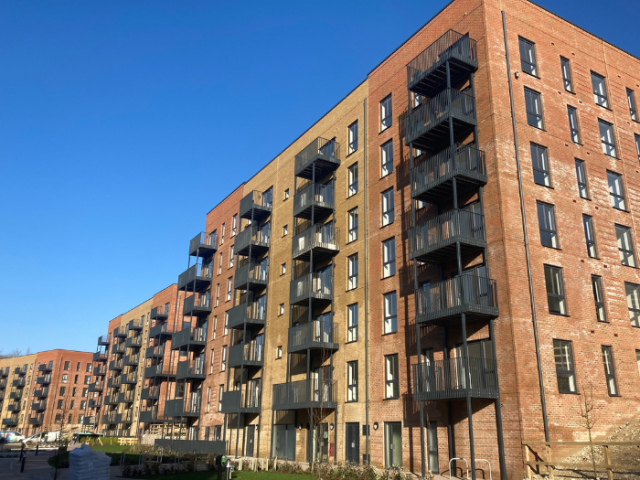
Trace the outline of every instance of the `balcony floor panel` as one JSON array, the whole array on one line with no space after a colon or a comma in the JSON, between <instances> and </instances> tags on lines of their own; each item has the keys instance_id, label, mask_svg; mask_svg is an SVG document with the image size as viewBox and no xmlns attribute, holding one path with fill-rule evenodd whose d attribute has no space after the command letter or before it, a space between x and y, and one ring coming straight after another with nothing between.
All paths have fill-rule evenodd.
<instances>
[{"instance_id":1,"label":"balcony floor panel","mask_svg":"<svg viewBox=\"0 0 640 480\"><path fill-rule=\"evenodd\" d=\"M429 98L434 96L447 86L446 73L446 61L449 60L451 84L454 85L478 69L478 63L468 57L452 52L423 73L420 77L408 84L408 90L423 96Z\"/></svg>"},{"instance_id":2,"label":"balcony floor panel","mask_svg":"<svg viewBox=\"0 0 640 480\"><path fill-rule=\"evenodd\" d=\"M315 178L320 179L337 169L340 165L340 161L327 155L317 154L313 160L308 163L300 170L295 172L295 176L311 180L313 179L313 168L315 165Z\"/></svg>"},{"instance_id":3,"label":"balcony floor panel","mask_svg":"<svg viewBox=\"0 0 640 480\"><path fill-rule=\"evenodd\" d=\"M430 126L426 127L422 133L417 135L414 139L407 138L406 141L412 143L412 146L428 152L436 152L440 151L450 143L449 126L448 120L451 115L453 122L454 138L461 139L473 131L476 124L475 118L472 116L459 115L455 113L451 114L448 113L439 119L440 121Z\"/></svg>"},{"instance_id":4,"label":"balcony floor panel","mask_svg":"<svg viewBox=\"0 0 640 480\"><path fill-rule=\"evenodd\" d=\"M273 404L273 410L307 410L311 408L316 409L333 410L337 408L337 402L327 402L316 401L312 402L308 402L287 404Z\"/></svg>"},{"instance_id":5,"label":"balcony floor panel","mask_svg":"<svg viewBox=\"0 0 640 480\"><path fill-rule=\"evenodd\" d=\"M312 250L314 255L314 260L318 261L334 256L338 254L340 249L337 245L331 244L312 244L307 248L303 250L295 256L292 253L292 260L302 260L308 262L311 256Z\"/></svg>"},{"instance_id":6,"label":"balcony floor panel","mask_svg":"<svg viewBox=\"0 0 640 480\"><path fill-rule=\"evenodd\" d=\"M334 352L339 349L339 345L340 344L336 343L310 342L295 346L288 346L288 353L295 353L307 350L307 349L314 350L326 350Z\"/></svg>"},{"instance_id":7,"label":"balcony floor panel","mask_svg":"<svg viewBox=\"0 0 640 480\"><path fill-rule=\"evenodd\" d=\"M202 277L198 277L193 280L189 282L184 285L179 286L178 290L190 292L193 292L195 287L195 292L200 293L204 292L211 284L212 280L210 278Z\"/></svg>"},{"instance_id":8,"label":"balcony floor panel","mask_svg":"<svg viewBox=\"0 0 640 480\"><path fill-rule=\"evenodd\" d=\"M499 313L498 308L478 305L463 304L459 306L441 311L427 314L416 315L416 322L422 324L434 325L446 327L461 325L461 315L464 313L467 322L486 321L498 317Z\"/></svg>"},{"instance_id":9,"label":"balcony floor panel","mask_svg":"<svg viewBox=\"0 0 640 480\"><path fill-rule=\"evenodd\" d=\"M456 390L445 392L441 391L423 392L414 392L414 400L419 401L449 400L462 399L466 398L468 389L456 389ZM498 391L493 389L478 389L470 388L470 397L477 399L498 399Z\"/></svg>"},{"instance_id":10,"label":"balcony floor panel","mask_svg":"<svg viewBox=\"0 0 640 480\"><path fill-rule=\"evenodd\" d=\"M480 254L486 246L486 241L472 238L458 236L454 236L446 240L435 243L419 250L410 256L410 260L416 260L432 264L438 264L455 260L457 252L456 243L460 242L461 257Z\"/></svg>"},{"instance_id":11,"label":"balcony floor panel","mask_svg":"<svg viewBox=\"0 0 640 480\"><path fill-rule=\"evenodd\" d=\"M470 192L474 191L481 186L486 185L487 181L486 175L474 172L462 172L454 171L425 186L425 187L412 191L412 198L416 200L420 200L428 203L437 204L443 203L443 201L451 201L453 197L453 178L456 177L456 187L458 196L462 196Z\"/></svg>"},{"instance_id":12,"label":"balcony floor panel","mask_svg":"<svg viewBox=\"0 0 640 480\"><path fill-rule=\"evenodd\" d=\"M312 213L316 222L321 219L334 213L334 207L333 203L329 203L314 201L313 203L303 208L298 211L294 211L294 217L305 219L312 219Z\"/></svg>"}]
</instances>

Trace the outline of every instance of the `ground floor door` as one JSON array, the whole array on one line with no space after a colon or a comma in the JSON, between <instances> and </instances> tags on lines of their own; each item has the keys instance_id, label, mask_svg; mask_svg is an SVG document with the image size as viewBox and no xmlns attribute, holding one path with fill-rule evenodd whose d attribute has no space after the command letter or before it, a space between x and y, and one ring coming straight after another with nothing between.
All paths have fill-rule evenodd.
<instances>
[{"instance_id":1,"label":"ground floor door","mask_svg":"<svg viewBox=\"0 0 640 480\"><path fill-rule=\"evenodd\" d=\"M359 444L360 440L359 435L359 423L346 423L345 428L345 463L359 464Z\"/></svg>"},{"instance_id":2,"label":"ground floor door","mask_svg":"<svg viewBox=\"0 0 640 480\"><path fill-rule=\"evenodd\" d=\"M428 470L435 474L439 474L438 453L437 422L429 422L427 425L427 441L428 463Z\"/></svg>"},{"instance_id":3,"label":"ground floor door","mask_svg":"<svg viewBox=\"0 0 640 480\"><path fill-rule=\"evenodd\" d=\"M274 425L274 432L272 440L273 455L279 459L295 460L295 453L296 431L294 425L290 424L291 425Z\"/></svg>"},{"instance_id":4,"label":"ground floor door","mask_svg":"<svg viewBox=\"0 0 640 480\"><path fill-rule=\"evenodd\" d=\"M328 458L329 432L327 423L321 423L323 424L314 425L313 432L311 432L311 443L310 456L309 460L317 462L328 462Z\"/></svg>"},{"instance_id":5,"label":"ground floor door","mask_svg":"<svg viewBox=\"0 0 640 480\"><path fill-rule=\"evenodd\" d=\"M255 425L248 425L246 428L246 437L245 456L252 457L254 456L254 444L255 434L256 430Z\"/></svg>"},{"instance_id":6,"label":"ground floor door","mask_svg":"<svg viewBox=\"0 0 640 480\"><path fill-rule=\"evenodd\" d=\"M385 459L385 468L398 467L402 467L402 431L400 422L390 422L384 424Z\"/></svg>"}]
</instances>

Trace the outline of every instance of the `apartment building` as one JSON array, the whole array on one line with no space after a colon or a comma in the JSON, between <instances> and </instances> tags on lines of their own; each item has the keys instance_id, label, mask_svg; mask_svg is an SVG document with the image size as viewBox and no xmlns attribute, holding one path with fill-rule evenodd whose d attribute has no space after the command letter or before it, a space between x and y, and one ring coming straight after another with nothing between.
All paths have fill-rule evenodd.
<instances>
[{"instance_id":1,"label":"apartment building","mask_svg":"<svg viewBox=\"0 0 640 480\"><path fill-rule=\"evenodd\" d=\"M88 397L88 390L93 368L91 353L57 349L24 356L0 359L0 418L2 418L1 429L17 431L27 436L43 431L63 430L65 434L80 431L85 421Z\"/></svg>"},{"instance_id":2,"label":"apartment building","mask_svg":"<svg viewBox=\"0 0 640 480\"><path fill-rule=\"evenodd\" d=\"M145 376L127 370L137 380L127 412L144 384L139 430L161 446L179 450L309 461L369 463L419 472L448 472L452 457L456 468L486 469L486 460L501 478L517 478L524 473L523 441L584 441L588 432L580 427L579 404L588 396L598 404L600 420L592 434L602 440L640 414L640 293L635 226L640 170L640 126L635 96L640 89L640 60L527 0L454 0L368 74L365 80L275 158L206 214L205 230L189 241L188 266L176 283L130 314L113 321L106 339L113 365L123 371L127 337L143 335ZM132 426L107 418L100 427L111 434L136 434ZM125 413L114 397L113 415ZM127 325L142 317L138 330Z\"/></svg>"}]
</instances>

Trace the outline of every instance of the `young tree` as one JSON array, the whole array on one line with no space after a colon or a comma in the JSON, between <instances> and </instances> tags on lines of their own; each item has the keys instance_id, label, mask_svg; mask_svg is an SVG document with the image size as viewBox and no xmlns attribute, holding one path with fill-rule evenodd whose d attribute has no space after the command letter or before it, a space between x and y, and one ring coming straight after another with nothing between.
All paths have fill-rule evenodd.
<instances>
[{"instance_id":1,"label":"young tree","mask_svg":"<svg viewBox=\"0 0 640 480\"><path fill-rule=\"evenodd\" d=\"M593 387L589 384L589 391L583 388L582 395L582 400L579 404L579 414L582 419L582 425L588 432L588 434L594 479L599 480L597 473L595 457L592 434L592 431L598 419L597 408L593 396Z\"/></svg>"}]
</instances>

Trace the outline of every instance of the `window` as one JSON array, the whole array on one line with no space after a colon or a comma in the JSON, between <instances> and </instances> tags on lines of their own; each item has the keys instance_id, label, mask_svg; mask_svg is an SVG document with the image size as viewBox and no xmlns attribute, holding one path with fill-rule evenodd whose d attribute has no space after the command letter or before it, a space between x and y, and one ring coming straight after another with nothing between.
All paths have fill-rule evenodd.
<instances>
[{"instance_id":1,"label":"window","mask_svg":"<svg viewBox=\"0 0 640 480\"><path fill-rule=\"evenodd\" d=\"M383 278L386 278L395 275L396 271L395 241L395 237L389 239L382 242L383 258Z\"/></svg>"},{"instance_id":2,"label":"window","mask_svg":"<svg viewBox=\"0 0 640 480\"><path fill-rule=\"evenodd\" d=\"M222 426L220 425L214 425L214 436L213 440L216 441L220 441L222 437Z\"/></svg>"},{"instance_id":3,"label":"window","mask_svg":"<svg viewBox=\"0 0 640 480\"><path fill-rule=\"evenodd\" d=\"M76 396L77 388L75 387L73 388L72 389L72 396L74 397Z\"/></svg>"},{"instance_id":4,"label":"window","mask_svg":"<svg viewBox=\"0 0 640 480\"><path fill-rule=\"evenodd\" d=\"M220 252L219 257L218 269L217 274L220 275L221 273L223 261L223 254L224 253Z\"/></svg>"},{"instance_id":5,"label":"window","mask_svg":"<svg viewBox=\"0 0 640 480\"><path fill-rule=\"evenodd\" d=\"M393 142L394 141L390 140L381 146L381 177L385 177L393 172Z\"/></svg>"},{"instance_id":6,"label":"window","mask_svg":"<svg viewBox=\"0 0 640 480\"><path fill-rule=\"evenodd\" d=\"M282 263L284 264L281 264L281 275L284 275L286 272L286 263Z\"/></svg>"},{"instance_id":7,"label":"window","mask_svg":"<svg viewBox=\"0 0 640 480\"><path fill-rule=\"evenodd\" d=\"M627 87L626 91L628 103L631 119L635 121L638 121L638 116L636 107L634 91L628 88Z\"/></svg>"},{"instance_id":8,"label":"window","mask_svg":"<svg viewBox=\"0 0 640 480\"><path fill-rule=\"evenodd\" d=\"M527 121L529 125L539 129L544 129L543 117L542 116L541 94L535 91L525 87L525 98L527 117Z\"/></svg>"},{"instance_id":9,"label":"window","mask_svg":"<svg viewBox=\"0 0 640 480\"><path fill-rule=\"evenodd\" d=\"M347 318L348 322L347 327L347 342L353 342L357 341L358 335L358 303L347 306Z\"/></svg>"},{"instance_id":10,"label":"window","mask_svg":"<svg viewBox=\"0 0 640 480\"><path fill-rule=\"evenodd\" d=\"M561 268L545 265L544 269L548 303L549 313L554 314L566 315L567 313L564 290L562 269Z\"/></svg>"},{"instance_id":11,"label":"window","mask_svg":"<svg viewBox=\"0 0 640 480\"><path fill-rule=\"evenodd\" d=\"M63 408L64 400L60 399L59 401L58 399L57 409L61 409Z\"/></svg>"},{"instance_id":12,"label":"window","mask_svg":"<svg viewBox=\"0 0 640 480\"><path fill-rule=\"evenodd\" d=\"M234 237L237 233L238 218L238 214L234 214L232 218L232 232L231 237Z\"/></svg>"},{"instance_id":13,"label":"window","mask_svg":"<svg viewBox=\"0 0 640 480\"><path fill-rule=\"evenodd\" d=\"M571 342L560 340L553 340L554 352L558 385L558 389L560 393L577 393L575 374L572 352L572 347Z\"/></svg>"},{"instance_id":14,"label":"window","mask_svg":"<svg viewBox=\"0 0 640 480\"><path fill-rule=\"evenodd\" d=\"M582 198L587 199L589 198L587 181L586 172L584 161L576 159L575 164L577 180L579 195Z\"/></svg>"},{"instance_id":15,"label":"window","mask_svg":"<svg viewBox=\"0 0 640 480\"><path fill-rule=\"evenodd\" d=\"M423 104L424 98L422 95L418 94L414 94L414 103L413 108L417 108L419 106Z\"/></svg>"},{"instance_id":16,"label":"window","mask_svg":"<svg viewBox=\"0 0 640 480\"><path fill-rule=\"evenodd\" d=\"M625 281L625 291L627 299L628 308L631 325L635 327L640 327L640 286L635 284L627 283Z\"/></svg>"},{"instance_id":17,"label":"window","mask_svg":"<svg viewBox=\"0 0 640 480\"><path fill-rule=\"evenodd\" d=\"M636 350L636 356L638 367L639 375L640 373L640 350Z\"/></svg>"},{"instance_id":18,"label":"window","mask_svg":"<svg viewBox=\"0 0 640 480\"><path fill-rule=\"evenodd\" d=\"M70 361L65 361L64 366L64 370L67 371L70 369Z\"/></svg>"},{"instance_id":19,"label":"window","mask_svg":"<svg viewBox=\"0 0 640 480\"><path fill-rule=\"evenodd\" d=\"M220 286L220 284L217 284L216 289L215 306L217 307L219 304Z\"/></svg>"},{"instance_id":20,"label":"window","mask_svg":"<svg viewBox=\"0 0 640 480\"><path fill-rule=\"evenodd\" d=\"M380 102L380 122L381 120L380 132L386 129L392 125L392 97L393 96L389 95Z\"/></svg>"},{"instance_id":21,"label":"window","mask_svg":"<svg viewBox=\"0 0 640 480\"><path fill-rule=\"evenodd\" d=\"M232 268L234 265L234 257L235 259L234 250L234 245L231 245L230 250L229 268Z\"/></svg>"},{"instance_id":22,"label":"window","mask_svg":"<svg viewBox=\"0 0 640 480\"><path fill-rule=\"evenodd\" d=\"M283 237L287 235L288 233L288 225L284 225L283 228L282 235Z\"/></svg>"},{"instance_id":23,"label":"window","mask_svg":"<svg viewBox=\"0 0 640 480\"><path fill-rule=\"evenodd\" d=\"M348 128L348 154L355 152L358 148L358 121L353 122Z\"/></svg>"},{"instance_id":24,"label":"window","mask_svg":"<svg viewBox=\"0 0 640 480\"><path fill-rule=\"evenodd\" d=\"M278 346L277 349L276 355L276 359L281 359L282 357L282 346Z\"/></svg>"},{"instance_id":25,"label":"window","mask_svg":"<svg viewBox=\"0 0 640 480\"><path fill-rule=\"evenodd\" d=\"M209 413L210 409L211 395L211 387L208 387L207 390L207 396L206 409L206 413ZM205 439L209 438L208 437L208 433L209 432L205 433ZM208 426L207 429L209 428Z\"/></svg>"},{"instance_id":26,"label":"window","mask_svg":"<svg viewBox=\"0 0 640 480\"><path fill-rule=\"evenodd\" d=\"M567 106L568 112L568 116L570 131L571 138L572 142L577 143L575 144L580 144L580 137L578 119L577 112L576 108L571 106Z\"/></svg>"},{"instance_id":27,"label":"window","mask_svg":"<svg viewBox=\"0 0 640 480\"><path fill-rule=\"evenodd\" d=\"M583 215L583 224L586 244L588 256L592 258L597 258L597 251L595 238L593 226L592 217L587 215Z\"/></svg>"},{"instance_id":28,"label":"window","mask_svg":"<svg viewBox=\"0 0 640 480\"><path fill-rule=\"evenodd\" d=\"M279 306L279 315L284 315L284 303L281 303Z\"/></svg>"},{"instance_id":29,"label":"window","mask_svg":"<svg viewBox=\"0 0 640 480\"><path fill-rule=\"evenodd\" d=\"M284 200L287 200L289 197L289 189L285 189L284 194Z\"/></svg>"},{"instance_id":30,"label":"window","mask_svg":"<svg viewBox=\"0 0 640 480\"><path fill-rule=\"evenodd\" d=\"M552 248L558 248L558 241L555 218L555 206L540 202L536 202L537 204L538 216L540 233L541 245Z\"/></svg>"},{"instance_id":31,"label":"window","mask_svg":"<svg viewBox=\"0 0 640 480\"><path fill-rule=\"evenodd\" d=\"M358 399L358 361L352 361L347 363L347 402L356 402Z\"/></svg>"},{"instance_id":32,"label":"window","mask_svg":"<svg viewBox=\"0 0 640 480\"><path fill-rule=\"evenodd\" d=\"M359 164L355 163L348 168L348 197L355 195L358 191L358 165Z\"/></svg>"},{"instance_id":33,"label":"window","mask_svg":"<svg viewBox=\"0 0 640 480\"><path fill-rule=\"evenodd\" d=\"M226 297L226 301L230 301L232 296L232 277L229 277L228 279L227 292Z\"/></svg>"},{"instance_id":34,"label":"window","mask_svg":"<svg viewBox=\"0 0 640 480\"><path fill-rule=\"evenodd\" d=\"M609 396L617 396L618 394L614 363L613 355L611 346L602 346L602 352L605 375L607 386Z\"/></svg>"},{"instance_id":35,"label":"window","mask_svg":"<svg viewBox=\"0 0 640 480\"><path fill-rule=\"evenodd\" d=\"M572 77L571 72L570 61L562 56L561 59L561 66L564 89L569 92L573 92Z\"/></svg>"},{"instance_id":36,"label":"window","mask_svg":"<svg viewBox=\"0 0 640 480\"><path fill-rule=\"evenodd\" d=\"M214 349L211 349L210 352L210 363L209 374L211 374L213 373L214 363L214 359L215 357L214 352L215 354Z\"/></svg>"},{"instance_id":37,"label":"window","mask_svg":"<svg viewBox=\"0 0 640 480\"><path fill-rule=\"evenodd\" d=\"M60 424L61 422L61 414L56 414L55 417L55 424Z\"/></svg>"},{"instance_id":38,"label":"window","mask_svg":"<svg viewBox=\"0 0 640 480\"><path fill-rule=\"evenodd\" d=\"M383 227L390 224L394 222L394 195L393 188L391 188L382 193L382 225Z\"/></svg>"},{"instance_id":39,"label":"window","mask_svg":"<svg viewBox=\"0 0 640 480\"><path fill-rule=\"evenodd\" d=\"M80 408L81 410L85 410L87 405L87 404L86 400L82 400L80 404Z\"/></svg>"},{"instance_id":40,"label":"window","mask_svg":"<svg viewBox=\"0 0 640 480\"><path fill-rule=\"evenodd\" d=\"M82 397L87 398L88 396L88 388L83 388L82 393Z\"/></svg>"},{"instance_id":41,"label":"window","mask_svg":"<svg viewBox=\"0 0 640 480\"><path fill-rule=\"evenodd\" d=\"M605 308L604 295L602 283L602 279L600 276L592 275L592 285L594 297L596 316L597 320L601 322L606 322L606 313Z\"/></svg>"},{"instance_id":42,"label":"window","mask_svg":"<svg viewBox=\"0 0 640 480\"><path fill-rule=\"evenodd\" d=\"M75 400L71 400L70 405L70 407L68 408L73 409L75 406Z\"/></svg>"},{"instance_id":43,"label":"window","mask_svg":"<svg viewBox=\"0 0 640 480\"><path fill-rule=\"evenodd\" d=\"M536 184L550 187L551 185L547 148L531 142L531 154L533 171L534 181Z\"/></svg>"},{"instance_id":44,"label":"window","mask_svg":"<svg viewBox=\"0 0 640 480\"><path fill-rule=\"evenodd\" d=\"M357 288L358 284L358 254L353 254L347 258L347 270L348 275L347 290L351 290Z\"/></svg>"},{"instance_id":45,"label":"window","mask_svg":"<svg viewBox=\"0 0 640 480\"><path fill-rule=\"evenodd\" d=\"M626 211L626 207L624 195L624 190L622 180L622 176L616 172L607 171L607 177L609 189L611 206L614 208L621 210Z\"/></svg>"},{"instance_id":46,"label":"window","mask_svg":"<svg viewBox=\"0 0 640 480\"><path fill-rule=\"evenodd\" d=\"M228 335L228 331L229 313L227 312L225 312L225 316L224 329L223 336L227 336Z\"/></svg>"},{"instance_id":47,"label":"window","mask_svg":"<svg viewBox=\"0 0 640 480\"><path fill-rule=\"evenodd\" d=\"M87 363L86 366L86 373L92 373L93 369L93 365L91 363Z\"/></svg>"},{"instance_id":48,"label":"window","mask_svg":"<svg viewBox=\"0 0 640 480\"><path fill-rule=\"evenodd\" d=\"M84 375L84 384L87 385L90 383L91 377L90 375L86 375L85 377Z\"/></svg>"},{"instance_id":49,"label":"window","mask_svg":"<svg viewBox=\"0 0 640 480\"><path fill-rule=\"evenodd\" d=\"M81 362L77 362L76 370L79 371L81 368Z\"/></svg>"},{"instance_id":50,"label":"window","mask_svg":"<svg viewBox=\"0 0 640 480\"><path fill-rule=\"evenodd\" d=\"M519 36L519 46L521 62L521 67L522 71L531 75L537 76L537 67L535 51L535 44Z\"/></svg>"},{"instance_id":51,"label":"window","mask_svg":"<svg viewBox=\"0 0 640 480\"><path fill-rule=\"evenodd\" d=\"M220 245L223 245L224 243L225 227L225 223L223 223L221 229L221 240Z\"/></svg>"},{"instance_id":52,"label":"window","mask_svg":"<svg viewBox=\"0 0 640 480\"><path fill-rule=\"evenodd\" d=\"M358 237L358 208L356 207L348 212L348 243L355 241Z\"/></svg>"},{"instance_id":53,"label":"window","mask_svg":"<svg viewBox=\"0 0 640 480\"><path fill-rule=\"evenodd\" d=\"M636 134L634 134L635 144L638 157L639 162L640 160L640 135Z\"/></svg>"},{"instance_id":54,"label":"window","mask_svg":"<svg viewBox=\"0 0 640 480\"><path fill-rule=\"evenodd\" d=\"M62 377L61 383L67 383L68 381L68 374L63 374Z\"/></svg>"},{"instance_id":55,"label":"window","mask_svg":"<svg viewBox=\"0 0 640 480\"><path fill-rule=\"evenodd\" d=\"M396 292L394 291L383 295L384 311L384 334L394 333L397 332L397 301Z\"/></svg>"},{"instance_id":56,"label":"window","mask_svg":"<svg viewBox=\"0 0 640 480\"><path fill-rule=\"evenodd\" d=\"M591 78L593 90L594 100L596 104L606 108L608 108L608 102L605 78L597 73L591 72Z\"/></svg>"},{"instance_id":57,"label":"window","mask_svg":"<svg viewBox=\"0 0 640 480\"><path fill-rule=\"evenodd\" d=\"M222 372L226 371L227 353L227 347L225 344L222 348L221 368L220 371Z\"/></svg>"},{"instance_id":58,"label":"window","mask_svg":"<svg viewBox=\"0 0 640 480\"><path fill-rule=\"evenodd\" d=\"M79 378L78 374L77 376L76 374L74 377L74 384L78 384Z\"/></svg>"},{"instance_id":59,"label":"window","mask_svg":"<svg viewBox=\"0 0 640 480\"><path fill-rule=\"evenodd\" d=\"M617 224L615 226L618 247L621 264L627 266L634 267L636 266L630 227Z\"/></svg>"},{"instance_id":60,"label":"window","mask_svg":"<svg viewBox=\"0 0 640 480\"><path fill-rule=\"evenodd\" d=\"M218 411L221 411L222 403L222 399L224 392L224 385L219 385L218 404ZM215 436L215 432L214 430L214 434Z\"/></svg>"},{"instance_id":61,"label":"window","mask_svg":"<svg viewBox=\"0 0 640 480\"><path fill-rule=\"evenodd\" d=\"M213 338L215 341L216 337L217 325L217 320L218 322L217 316L214 316L213 333Z\"/></svg>"},{"instance_id":62,"label":"window","mask_svg":"<svg viewBox=\"0 0 640 480\"><path fill-rule=\"evenodd\" d=\"M609 156L616 157L617 159L617 153L615 139L613 129L613 125L603 120L598 119L602 148L603 153Z\"/></svg>"},{"instance_id":63,"label":"window","mask_svg":"<svg viewBox=\"0 0 640 480\"><path fill-rule=\"evenodd\" d=\"M398 357L397 353L392 355L385 356L385 399L393 399L399 397L399 378Z\"/></svg>"}]
</instances>

